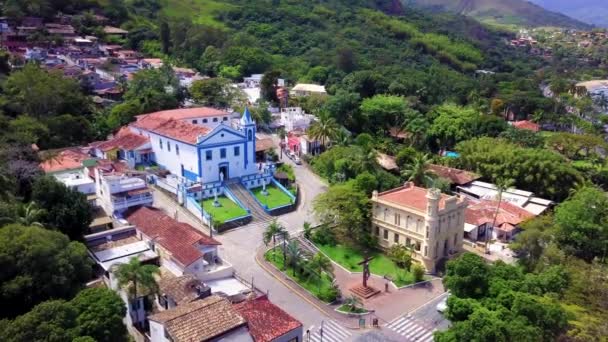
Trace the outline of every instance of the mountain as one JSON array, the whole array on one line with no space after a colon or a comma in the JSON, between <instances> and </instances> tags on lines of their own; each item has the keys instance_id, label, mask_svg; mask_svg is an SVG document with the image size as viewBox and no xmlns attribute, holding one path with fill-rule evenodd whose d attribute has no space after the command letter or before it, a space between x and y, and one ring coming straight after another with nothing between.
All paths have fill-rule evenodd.
<instances>
[{"instance_id":1,"label":"mountain","mask_svg":"<svg viewBox=\"0 0 608 342\"><path fill-rule=\"evenodd\" d=\"M551 26L586 29L592 26L562 14L550 11L537 5L524 0L405 0L406 4L416 5L434 10L442 10L454 12L474 17L482 21L508 25L543 26ZM555 0L535 0L542 2L552 2Z\"/></svg>"},{"instance_id":2,"label":"mountain","mask_svg":"<svg viewBox=\"0 0 608 342\"><path fill-rule=\"evenodd\" d=\"M529 0L532 2L549 10L559 12L587 23L603 27L608 27L608 1L604 0L579 0L575 1L569 0Z\"/></svg>"}]
</instances>

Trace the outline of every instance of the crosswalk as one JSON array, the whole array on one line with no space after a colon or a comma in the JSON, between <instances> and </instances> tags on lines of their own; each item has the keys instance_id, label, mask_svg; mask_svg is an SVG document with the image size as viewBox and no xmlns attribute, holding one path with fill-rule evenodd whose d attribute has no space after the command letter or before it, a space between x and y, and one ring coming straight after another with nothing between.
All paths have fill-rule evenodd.
<instances>
[{"instance_id":1,"label":"crosswalk","mask_svg":"<svg viewBox=\"0 0 608 342\"><path fill-rule=\"evenodd\" d=\"M437 329L430 329L426 327L418 321L409 315L406 315L386 325L387 328L391 330L404 337L404 342L429 342L433 341L433 332Z\"/></svg>"},{"instance_id":2,"label":"crosswalk","mask_svg":"<svg viewBox=\"0 0 608 342\"><path fill-rule=\"evenodd\" d=\"M347 341L352 334L338 323L332 320L324 321L322 332L320 327L311 333L309 341L312 342L342 342Z\"/></svg>"}]
</instances>

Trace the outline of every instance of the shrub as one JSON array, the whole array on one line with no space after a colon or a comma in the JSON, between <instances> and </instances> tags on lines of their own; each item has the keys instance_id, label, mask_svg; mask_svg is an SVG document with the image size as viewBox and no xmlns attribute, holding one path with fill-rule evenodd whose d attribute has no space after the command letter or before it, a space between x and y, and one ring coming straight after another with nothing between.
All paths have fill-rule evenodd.
<instances>
[{"instance_id":1,"label":"shrub","mask_svg":"<svg viewBox=\"0 0 608 342\"><path fill-rule=\"evenodd\" d=\"M325 245L335 245L337 242L335 235L332 229L326 225L322 225L322 226L315 230L313 234L312 235L312 241L318 244Z\"/></svg>"},{"instance_id":2,"label":"shrub","mask_svg":"<svg viewBox=\"0 0 608 342\"><path fill-rule=\"evenodd\" d=\"M333 287L322 289L319 293L318 298L322 300L323 301L330 303L335 301L341 295L340 291L338 287L334 285Z\"/></svg>"},{"instance_id":3,"label":"shrub","mask_svg":"<svg viewBox=\"0 0 608 342\"><path fill-rule=\"evenodd\" d=\"M425 270L423 266L419 264L415 264L412 268L412 272L414 276L414 282L419 282L423 280L424 280Z\"/></svg>"}]
</instances>

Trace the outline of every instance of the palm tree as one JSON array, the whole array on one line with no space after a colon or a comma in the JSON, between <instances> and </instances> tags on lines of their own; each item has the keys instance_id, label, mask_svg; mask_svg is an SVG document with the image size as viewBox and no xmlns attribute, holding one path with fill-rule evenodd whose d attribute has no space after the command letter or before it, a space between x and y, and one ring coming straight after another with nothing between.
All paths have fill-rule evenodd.
<instances>
[{"instance_id":1,"label":"palm tree","mask_svg":"<svg viewBox=\"0 0 608 342\"><path fill-rule=\"evenodd\" d=\"M408 180L406 181L411 181L415 184L420 186L421 185L427 186L433 183L434 175L428 168L430 162L430 158L427 154L423 155L421 154L416 156L413 160L411 164L407 165L405 169L402 172L402 176Z\"/></svg>"},{"instance_id":2,"label":"palm tree","mask_svg":"<svg viewBox=\"0 0 608 342\"><path fill-rule=\"evenodd\" d=\"M346 146L350 145L350 132L349 132L343 127L339 127L336 131L333 137L333 145L338 146Z\"/></svg>"},{"instance_id":3,"label":"palm tree","mask_svg":"<svg viewBox=\"0 0 608 342\"><path fill-rule=\"evenodd\" d=\"M356 311L362 304L362 303L359 298L353 295L351 295L344 300L343 304L349 308L352 312Z\"/></svg>"},{"instance_id":4,"label":"palm tree","mask_svg":"<svg viewBox=\"0 0 608 342\"><path fill-rule=\"evenodd\" d=\"M43 217L46 211L43 209L38 208L34 202L32 202L25 204L21 204L17 210L17 217L4 217L0 218L0 224L15 223L26 226L34 226L43 227L43 224L37 221Z\"/></svg>"},{"instance_id":5,"label":"palm tree","mask_svg":"<svg viewBox=\"0 0 608 342\"><path fill-rule=\"evenodd\" d=\"M263 241L267 247L271 240L273 243L273 251L276 247L276 237L281 236L285 242L289 238L289 233L275 218L267 227L263 234ZM283 258L285 263L286 258L285 253L285 244L283 244ZM277 254L273 252L273 260L275 256Z\"/></svg>"},{"instance_id":6,"label":"palm tree","mask_svg":"<svg viewBox=\"0 0 608 342\"><path fill-rule=\"evenodd\" d=\"M333 266L331 260L322 253L318 252L309 260L308 267L320 275L324 272L328 274L333 275Z\"/></svg>"},{"instance_id":7,"label":"palm tree","mask_svg":"<svg viewBox=\"0 0 608 342\"><path fill-rule=\"evenodd\" d=\"M316 121L309 127L308 134L312 139L317 140L321 142L321 147L324 151L327 141L335 136L336 132L338 131L339 127L335 120L326 112L320 112L318 116Z\"/></svg>"},{"instance_id":8,"label":"palm tree","mask_svg":"<svg viewBox=\"0 0 608 342\"><path fill-rule=\"evenodd\" d=\"M490 229L494 229L496 222L500 209L500 204L501 206L503 192L509 189L513 185L514 181L513 179L503 178L498 178L495 185L498 192L497 197L497 206L494 215L492 224ZM489 253L488 247L489 239L489 235L486 229L485 240L485 247L486 253Z\"/></svg>"},{"instance_id":9,"label":"palm tree","mask_svg":"<svg viewBox=\"0 0 608 342\"><path fill-rule=\"evenodd\" d=\"M143 296L158 292L158 285L155 277L160 271L157 265L142 264L138 258L132 257L128 263L119 265L114 272L118 281L118 285L122 288L126 289L130 299L133 300L141 296Z\"/></svg>"},{"instance_id":10,"label":"palm tree","mask_svg":"<svg viewBox=\"0 0 608 342\"><path fill-rule=\"evenodd\" d=\"M303 257L297 241L293 240L294 241L290 241L286 248L285 253L287 260L288 265L292 267L292 271L294 276L295 276L296 269L300 263Z\"/></svg>"}]
</instances>

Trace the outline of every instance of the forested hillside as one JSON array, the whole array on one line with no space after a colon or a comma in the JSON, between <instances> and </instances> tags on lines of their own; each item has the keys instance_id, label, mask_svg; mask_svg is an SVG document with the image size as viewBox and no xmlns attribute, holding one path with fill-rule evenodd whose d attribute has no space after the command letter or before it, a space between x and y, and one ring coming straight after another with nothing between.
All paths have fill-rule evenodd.
<instances>
[{"instance_id":1,"label":"forested hillside","mask_svg":"<svg viewBox=\"0 0 608 342\"><path fill-rule=\"evenodd\" d=\"M589 28L589 25L560 13L552 12L551 11L524 0L406 0L403 2L438 10L445 10L470 16L477 18L483 21L501 24L531 26L549 26L579 28Z\"/></svg>"}]
</instances>

